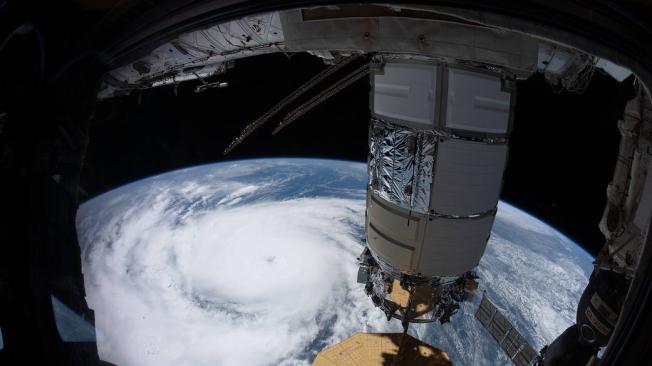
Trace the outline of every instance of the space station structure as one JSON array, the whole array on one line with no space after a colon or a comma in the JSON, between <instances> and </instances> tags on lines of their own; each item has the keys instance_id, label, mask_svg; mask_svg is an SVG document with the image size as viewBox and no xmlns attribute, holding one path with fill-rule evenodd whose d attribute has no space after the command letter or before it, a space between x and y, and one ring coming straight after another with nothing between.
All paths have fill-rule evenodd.
<instances>
[{"instance_id":1,"label":"space station structure","mask_svg":"<svg viewBox=\"0 0 652 366\"><path fill-rule=\"evenodd\" d=\"M485 251L495 217L508 155L508 139L510 134L515 83L504 74L493 69L391 56L376 56L371 64L371 81L367 201L365 226L367 245L359 260L358 282L364 283L366 292L388 317L410 322L447 322L460 305L478 286L474 271Z\"/></svg>"},{"instance_id":2,"label":"space station structure","mask_svg":"<svg viewBox=\"0 0 652 366\"><path fill-rule=\"evenodd\" d=\"M562 357L591 357L600 346L609 349L615 332L628 326L620 317L621 310L637 306L628 291L638 281L635 276L650 231L652 148L652 107L649 94L628 69L609 60L568 46L561 40L552 40L494 24L484 16L449 6L378 4L312 6L252 15L183 32L129 63L115 62L126 48L117 47L106 56L114 59L113 69L104 76L97 98L105 99L171 84L176 95L179 83L195 82L194 93L229 86L224 74L240 59L281 52L289 56L305 52L320 58L327 66L246 126L223 151L226 155L262 126L281 114L273 135L344 89L367 78L371 81L366 229L366 248L360 257L358 278L376 306L403 323L403 333L358 333L321 351L315 359L314 366L407 364L450 365L445 353L407 334L410 322L447 322L478 285L475 269L485 251L496 213L508 151L516 82L539 72L554 89L583 93L597 68L621 83L630 83L637 90L618 126L621 133L620 155L607 194L608 201L599 227L608 240L596 259L595 268L578 306L576 322L538 354L487 296L483 296L475 316L516 366L530 366L543 359L543 365L555 365Z\"/></svg>"}]
</instances>

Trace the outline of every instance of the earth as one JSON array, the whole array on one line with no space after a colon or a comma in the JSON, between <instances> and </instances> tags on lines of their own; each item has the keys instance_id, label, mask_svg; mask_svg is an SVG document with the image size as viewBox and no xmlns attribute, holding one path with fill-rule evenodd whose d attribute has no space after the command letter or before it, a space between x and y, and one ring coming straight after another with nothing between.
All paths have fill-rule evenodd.
<instances>
[{"instance_id":1,"label":"earth","mask_svg":"<svg viewBox=\"0 0 652 366\"><path fill-rule=\"evenodd\" d=\"M77 224L88 305L95 311L97 345L101 359L121 365L309 365L320 350L358 332L402 331L398 320L387 321L381 311L375 308L356 279L358 257L364 246L365 188L368 180L365 163L310 159L257 159L212 164L175 171L128 184L87 201L78 209ZM473 317L483 291L504 313L537 351L574 322L575 308L592 269L592 257L572 241L542 221L504 202L500 202L490 241L477 270L480 280L479 290L472 300L464 304L449 324L411 325L411 334L447 352L456 365L483 365L511 364L490 335Z\"/></svg>"}]
</instances>

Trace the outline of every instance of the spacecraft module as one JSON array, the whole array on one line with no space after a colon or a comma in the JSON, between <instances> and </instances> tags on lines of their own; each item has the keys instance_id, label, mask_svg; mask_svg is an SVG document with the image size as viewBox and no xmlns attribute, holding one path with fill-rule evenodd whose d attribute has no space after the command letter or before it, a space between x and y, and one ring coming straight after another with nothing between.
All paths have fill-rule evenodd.
<instances>
[{"instance_id":1,"label":"spacecraft module","mask_svg":"<svg viewBox=\"0 0 652 366\"><path fill-rule=\"evenodd\" d=\"M485 68L385 56L375 58L371 70L371 82L368 172L366 227L367 249L362 253L359 281L367 284L367 291L374 301L387 315L412 321L447 321L468 291L473 289L475 277L472 271L483 255L495 217L507 159L514 83L501 73ZM407 315L396 295L396 291L407 291L420 300L420 304L413 304ZM429 311L415 311L418 306Z\"/></svg>"}]
</instances>

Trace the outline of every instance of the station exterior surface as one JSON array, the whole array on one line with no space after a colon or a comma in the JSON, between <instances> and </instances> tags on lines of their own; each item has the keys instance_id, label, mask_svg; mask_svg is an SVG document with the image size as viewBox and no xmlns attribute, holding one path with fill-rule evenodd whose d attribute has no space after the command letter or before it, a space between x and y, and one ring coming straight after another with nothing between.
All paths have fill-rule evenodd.
<instances>
[{"instance_id":1,"label":"station exterior surface","mask_svg":"<svg viewBox=\"0 0 652 366\"><path fill-rule=\"evenodd\" d=\"M313 362L313 366L393 366L397 357L402 335L401 333L355 333L355 334L341 342L327 348L319 353ZM405 366L452 366L452 363L446 353L427 344L409 335L405 335L404 349L400 365Z\"/></svg>"}]
</instances>

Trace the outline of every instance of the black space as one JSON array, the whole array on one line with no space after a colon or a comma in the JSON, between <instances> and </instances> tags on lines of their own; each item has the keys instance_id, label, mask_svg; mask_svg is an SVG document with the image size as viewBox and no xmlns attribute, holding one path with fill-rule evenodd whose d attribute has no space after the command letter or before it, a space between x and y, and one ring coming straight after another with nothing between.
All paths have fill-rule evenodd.
<instances>
[{"instance_id":1,"label":"black space","mask_svg":"<svg viewBox=\"0 0 652 366\"><path fill-rule=\"evenodd\" d=\"M247 123L251 122L324 67L318 58L305 54L287 55L278 54L240 60L227 74L210 80L229 81L229 88L212 90L198 94L192 91L197 82L179 84L176 96L171 85L101 102L94 119L82 182L87 198L140 178L188 166L224 160L276 156L306 156L365 161L367 152L368 102L369 84L359 82L319 106L273 137L270 132L282 116L282 112L257 131L227 157L222 156L222 151ZM624 107L623 87L606 75L596 72L588 89L582 94L558 93L539 74L519 83L509 162L505 177L502 198L551 224L595 255L605 241L597 226L606 200L606 187L611 178L618 151L619 135L616 125Z\"/></svg>"}]
</instances>

